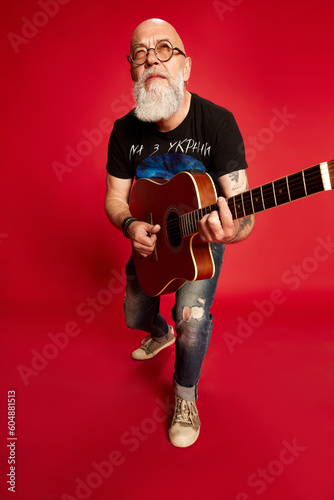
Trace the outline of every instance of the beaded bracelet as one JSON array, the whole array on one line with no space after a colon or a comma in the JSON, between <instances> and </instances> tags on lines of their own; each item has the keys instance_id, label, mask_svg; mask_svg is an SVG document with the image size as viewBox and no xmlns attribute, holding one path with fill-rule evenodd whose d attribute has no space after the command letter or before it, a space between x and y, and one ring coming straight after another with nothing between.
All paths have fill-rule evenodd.
<instances>
[{"instance_id":1,"label":"beaded bracelet","mask_svg":"<svg viewBox=\"0 0 334 500\"><path fill-rule=\"evenodd\" d=\"M137 219L131 216L124 219L122 225L123 234L124 234L126 238L130 238L129 237L127 233L129 227L132 222L137 221Z\"/></svg>"}]
</instances>

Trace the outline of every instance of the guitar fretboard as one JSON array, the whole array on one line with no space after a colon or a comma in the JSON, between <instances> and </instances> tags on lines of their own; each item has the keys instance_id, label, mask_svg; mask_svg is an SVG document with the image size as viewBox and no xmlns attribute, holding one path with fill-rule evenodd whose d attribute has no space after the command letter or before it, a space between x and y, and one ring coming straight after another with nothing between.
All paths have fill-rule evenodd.
<instances>
[{"instance_id":1,"label":"guitar fretboard","mask_svg":"<svg viewBox=\"0 0 334 500\"><path fill-rule=\"evenodd\" d=\"M304 198L322 191L329 190L334 186L334 159L305 169L293 174L286 176L231 197L227 198L227 202L234 221L296 200ZM182 237L189 236L198 232L198 221L205 215L219 209L216 202L214 204L204 207L180 216L180 229Z\"/></svg>"}]
</instances>

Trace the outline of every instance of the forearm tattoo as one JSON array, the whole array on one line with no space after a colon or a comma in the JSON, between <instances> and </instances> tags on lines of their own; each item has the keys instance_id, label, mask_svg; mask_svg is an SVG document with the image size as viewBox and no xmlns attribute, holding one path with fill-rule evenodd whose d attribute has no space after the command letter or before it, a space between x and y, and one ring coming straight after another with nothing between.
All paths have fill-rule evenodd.
<instances>
[{"instance_id":1,"label":"forearm tattoo","mask_svg":"<svg viewBox=\"0 0 334 500\"><path fill-rule=\"evenodd\" d=\"M228 243L232 243L246 227L246 226L250 226L248 227L252 228L254 219L253 218L252 216L248 216L244 218L238 220L239 224L239 227L237 232L233 238L228 241Z\"/></svg>"},{"instance_id":2,"label":"forearm tattoo","mask_svg":"<svg viewBox=\"0 0 334 500\"><path fill-rule=\"evenodd\" d=\"M228 174L231 182L230 189L239 193L247 191L249 189L247 177L245 170L238 170L232 172ZM233 238L227 242L230 243L235 241L239 241L238 237L242 231L247 230L245 237L251 232L252 227L254 223L254 216L247 216L238 220L238 227L237 232Z\"/></svg>"}]
</instances>

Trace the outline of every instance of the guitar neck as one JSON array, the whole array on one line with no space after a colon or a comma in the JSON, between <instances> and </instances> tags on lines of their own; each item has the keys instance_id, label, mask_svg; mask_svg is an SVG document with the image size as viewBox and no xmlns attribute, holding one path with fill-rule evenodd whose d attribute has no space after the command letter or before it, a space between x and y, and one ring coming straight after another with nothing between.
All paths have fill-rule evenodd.
<instances>
[{"instance_id":1,"label":"guitar neck","mask_svg":"<svg viewBox=\"0 0 334 500\"><path fill-rule=\"evenodd\" d=\"M293 174L278 179L226 199L227 203L232 214L233 220L238 220L263 211L304 198L323 191L334 189L334 159L305 169ZM198 232L198 221L205 215L219 209L216 202L214 204L204 207L180 216L180 225L182 237L189 236Z\"/></svg>"}]
</instances>

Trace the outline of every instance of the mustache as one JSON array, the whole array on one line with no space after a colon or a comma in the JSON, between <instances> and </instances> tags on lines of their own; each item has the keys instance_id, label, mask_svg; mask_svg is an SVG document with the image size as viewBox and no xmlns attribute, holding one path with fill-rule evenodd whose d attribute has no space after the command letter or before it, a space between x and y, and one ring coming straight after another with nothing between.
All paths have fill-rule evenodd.
<instances>
[{"instance_id":1,"label":"mustache","mask_svg":"<svg viewBox=\"0 0 334 500\"><path fill-rule=\"evenodd\" d=\"M137 83L140 84L144 83L149 75L159 75L164 77L170 82L171 79L169 74L165 71L161 69L155 68L154 67L146 70L140 77Z\"/></svg>"}]
</instances>

